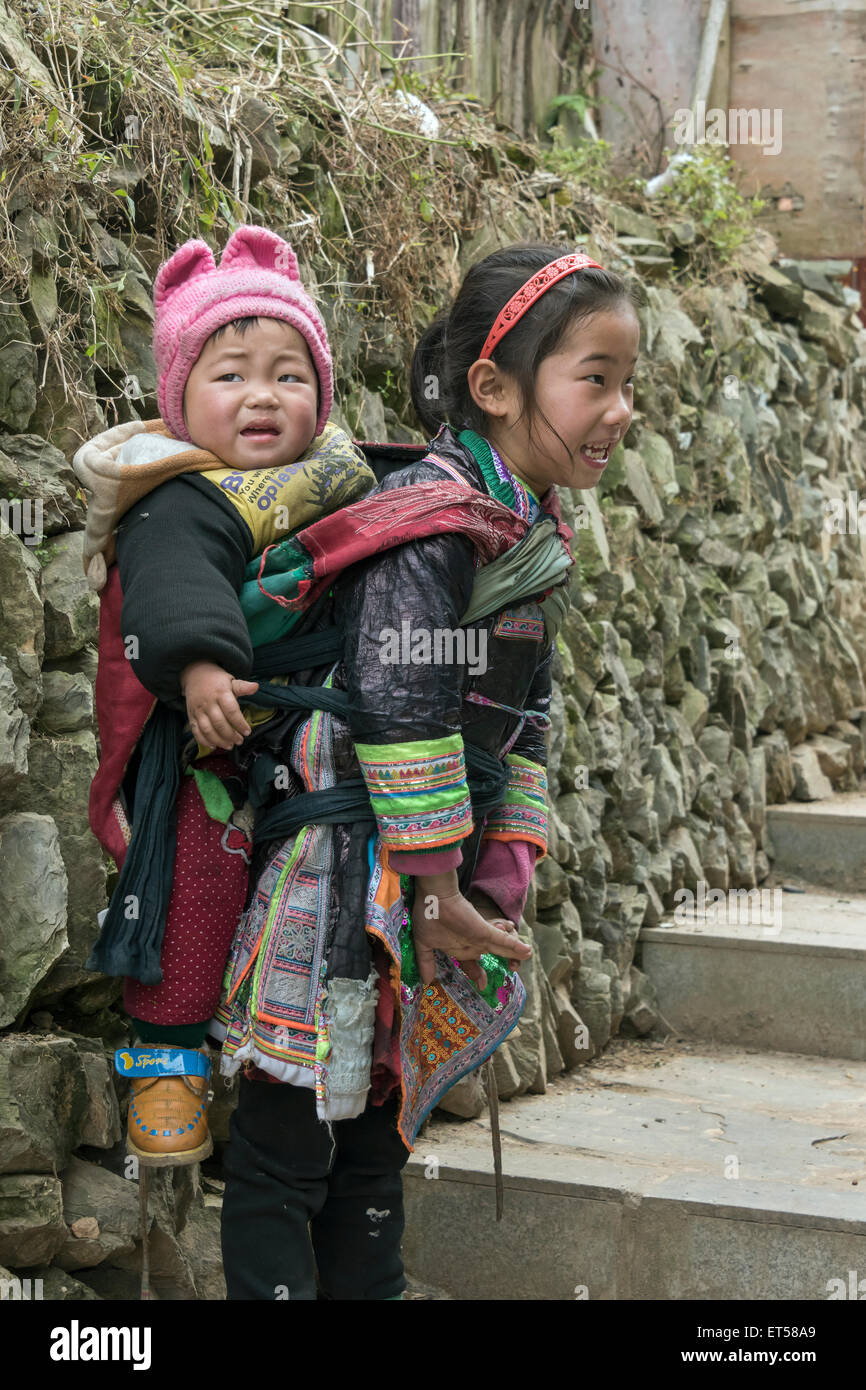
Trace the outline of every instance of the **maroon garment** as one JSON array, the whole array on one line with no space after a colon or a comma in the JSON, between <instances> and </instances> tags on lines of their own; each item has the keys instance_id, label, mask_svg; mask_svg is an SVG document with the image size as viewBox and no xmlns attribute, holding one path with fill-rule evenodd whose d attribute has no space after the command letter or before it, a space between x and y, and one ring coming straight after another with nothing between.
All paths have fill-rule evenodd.
<instances>
[{"instance_id":1,"label":"maroon garment","mask_svg":"<svg viewBox=\"0 0 866 1390\"><path fill-rule=\"evenodd\" d=\"M127 658L121 632L122 593L118 566L114 564L108 568L107 581L100 595L98 665L94 691L100 746L99 766L91 785L89 801L89 823L102 848L114 859L119 871L122 867L130 838L130 829L118 795L126 768L146 723L157 703L156 697L139 682L133 670L133 662Z\"/></svg>"},{"instance_id":2,"label":"maroon garment","mask_svg":"<svg viewBox=\"0 0 866 1390\"><path fill-rule=\"evenodd\" d=\"M529 886L539 851L534 843L522 840L504 841L490 839L483 840L471 886L487 894L502 912L504 918L518 925L524 909Z\"/></svg>"},{"instance_id":3,"label":"maroon garment","mask_svg":"<svg viewBox=\"0 0 866 1390\"><path fill-rule=\"evenodd\" d=\"M249 866L240 850L250 857L251 845L242 832L208 817L193 776L183 776L177 802L178 822L176 861L160 961L164 979L157 985L147 986L128 976L124 980L123 1006L132 1017L157 1025L177 1025L210 1020L219 1004L223 976L233 937L246 900ZM212 754L198 762L196 766L222 777L238 777L240 769L223 754Z\"/></svg>"},{"instance_id":4,"label":"maroon garment","mask_svg":"<svg viewBox=\"0 0 866 1390\"><path fill-rule=\"evenodd\" d=\"M399 1093L401 1086L400 1039L400 1015L395 1006L395 996L390 977L391 960L379 939L372 943L372 955L379 977L379 994L376 1008L372 1054L370 1099L372 1104L381 1105L395 1092Z\"/></svg>"},{"instance_id":5,"label":"maroon garment","mask_svg":"<svg viewBox=\"0 0 866 1390\"><path fill-rule=\"evenodd\" d=\"M396 872L415 876L437 874L458 868L462 862L462 850L459 845L449 846L435 854L416 854L409 851L400 852L391 850L389 854L389 864Z\"/></svg>"}]
</instances>

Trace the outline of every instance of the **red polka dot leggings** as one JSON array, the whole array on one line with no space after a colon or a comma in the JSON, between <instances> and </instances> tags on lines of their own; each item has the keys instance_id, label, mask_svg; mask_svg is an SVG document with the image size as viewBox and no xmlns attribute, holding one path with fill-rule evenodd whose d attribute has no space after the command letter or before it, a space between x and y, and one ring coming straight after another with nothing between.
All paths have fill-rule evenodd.
<instances>
[{"instance_id":1,"label":"red polka dot leggings","mask_svg":"<svg viewBox=\"0 0 866 1390\"><path fill-rule=\"evenodd\" d=\"M209 818L193 776L183 775L177 803L177 844L174 874L161 953L162 983L150 987L126 976L123 997L125 1010L134 1018L164 1026L197 1023L211 1018L219 1002L223 975L234 934L246 902L249 866L242 852L251 857L251 844L241 831ZM213 753L196 764L220 777L240 775L238 767L224 754Z\"/></svg>"}]
</instances>

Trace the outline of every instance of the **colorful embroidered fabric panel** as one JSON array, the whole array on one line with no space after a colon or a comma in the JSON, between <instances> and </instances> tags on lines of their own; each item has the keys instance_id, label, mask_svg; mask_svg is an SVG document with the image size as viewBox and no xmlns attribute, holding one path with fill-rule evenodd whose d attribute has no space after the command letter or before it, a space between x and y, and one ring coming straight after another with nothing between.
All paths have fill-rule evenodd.
<instances>
[{"instance_id":1,"label":"colorful embroidered fabric panel","mask_svg":"<svg viewBox=\"0 0 866 1390\"><path fill-rule=\"evenodd\" d=\"M472 454L481 469L489 494L527 520L532 520L540 506L539 499L507 467L499 454L487 440L470 429L464 428L457 437Z\"/></svg>"},{"instance_id":2,"label":"colorful embroidered fabric panel","mask_svg":"<svg viewBox=\"0 0 866 1390\"><path fill-rule=\"evenodd\" d=\"M389 848L415 852L440 848L461 840L471 833L473 826L462 737L456 734L439 739L377 745L356 743L355 750L370 796L383 844Z\"/></svg>"},{"instance_id":3,"label":"colorful embroidered fabric panel","mask_svg":"<svg viewBox=\"0 0 866 1390\"><path fill-rule=\"evenodd\" d=\"M226 971L223 1002L216 1014L227 1030L223 1048L224 1062L252 1060L286 1080L298 1082L297 1068L316 1069L322 1039L321 988L325 970L324 949L330 888L332 836L326 826L303 827L294 842L287 840L260 879L253 901L241 924Z\"/></svg>"},{"instance_id":4,"label":"colorful embroidered fabric panel","mask_svg":"<svg viewBox=\"0 0 866 1390\"><path fill-rule=\"evenodd\" d=\"M289 1084L315 1086L318 1100L325 1099L325 1059L328 1053L328 1017L321 1006L326 973L325 950L333 881L333 834L329 825L309 825L281 844L263 871L247 911L242 916L226 968L222 1002L215 1015L226 1028L221 1065L224 1074L231 1075L244 1062L252 1062ZM337 784L332 755L332 714L316 711L297 728L291 743L291 766L300 774L306 790L317 790ZM324 684L332 685L333 671Z\"/></svg>"},{"instance_id":5,"label":"colorful embroidered fabric panel","mask_svg":"<svg viewBox=\"0 0 866 1390\"><path fill-rule=\"evenodd\" d=\"M516 1025L526 1002L525 988L519 975L508 971L503 961L494 956L482 956L482 963L488 974L488 990L479 993L457 962L438 952L439 973L431 986L420 982L412 948L411 912L402 891L400 875L390 868L387 851L378 836L372 851L372 864L367 896L366 924L368 932L381 940L392 959L392 980L400 1002L400 1048L402 1069L401 1100L398 1130L409 1148L413 1147L419 1126L445 1093L460 1079L490 1056Z\"/></svg>"},{"instance_id":6,"label":"colorful embroidered fabric panel","mask_svg":"<svg viewBox=\"0 0 866 1390\"><path fill-rule=\"evenodd\" d=\"M497 477L513 490L514 500L512 507L519 515L531 520L539 508L539 501L535 494L519 479L508 468L495 448L490 444L490 450Z\"/></svg>"},{"instance_id":7,"label":"colorful embroidered fabric panel","mask_svg":"<svg viewBox=\"0 0 866 1390\"><path fill-rule=\"evenodd\" d=\"M525 840L538 846L544 855L547 849L547 811L545 795L547 784L546 772L541 765L516 754L510 753L505 758L508 774L508 786L504 803L488 815L483 838L507 840L517 838Z\"/></svg>"},{"instance_id":8,"label":"colorful embroidered fabric panel","mask_svg":"<svg viewBox=\"0 0 866 1390\"><path fill-rule=\"evenodd\" d=\"M528 639L543 642L545 634L545 626L543 617L533 617L504 611L497 621L493 630L493 636L509 639Z\"/></svg>"}]
</instances>

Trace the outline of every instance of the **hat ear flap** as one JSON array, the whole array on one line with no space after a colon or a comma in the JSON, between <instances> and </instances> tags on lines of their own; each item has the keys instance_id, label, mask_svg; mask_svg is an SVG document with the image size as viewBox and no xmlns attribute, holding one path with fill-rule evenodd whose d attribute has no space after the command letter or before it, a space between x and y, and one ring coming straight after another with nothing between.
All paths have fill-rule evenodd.
<instances>
[{"instance_id":1,"label":"hat ear flap","mask_svg":"<svg viewBox=\"0 0 866 1390\"><path fill-rule=\"evenodd\" d=\"M204 241L196 239L184 243L158 271L154 285L154 303L157 308L163 307L169 298L182 286L201 275L209 273L215 269L215 262L210 248Z\"/></svg>"},{"instance_id":2,"label":"hat ear flap","mask_svg":"<svg viewBox=\"0 0 866 1390\"><path fill-rule=\"evenodd\" d=\"M274 271L285 274L290 280L299 281L297 258L290 244L268 229L257 226L242 226L234 232L225 246L220 263L220 270L247 268Z\"/></svg>"}]
</instances>

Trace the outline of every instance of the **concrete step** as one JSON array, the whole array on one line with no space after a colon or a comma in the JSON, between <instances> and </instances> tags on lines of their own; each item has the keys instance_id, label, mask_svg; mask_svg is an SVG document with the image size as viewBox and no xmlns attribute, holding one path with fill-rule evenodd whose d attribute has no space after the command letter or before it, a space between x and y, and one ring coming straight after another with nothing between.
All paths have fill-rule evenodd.
<instances>
[{"instance_id":1,"label":"concrete step","mask_svg":"<svg viewBox=\"0 0 866 1390\"><path fill-rule=\"evenodd\" d=\"M523 1096L500 1106L505 1194L504 1219L496 1223L489 1120L459 1121L433 1116L404 1172L407 1220L403 1256L412 1275L462 1300L626 1299L819 1300L850 1296L852 1270L866 1291L866 1064L751 1052L722 1045L614 1040L602 1058L552 1082L544 1096Z\"/></svg>"},{"instance_id":2,"label":"concrete step","mask_svg":"<svg viewBox=\"0 0 866 1390\"><path fill-rule=\"evenodd\" d=\"M696 899L693 912L677 909L680 919L640 931L641 966L656 988L661 1014L671 1028L688 1036L793 1053L866 1060L866 896L851 894L844 896L810 885L806 892L784 892L781 888L728 894L717 912L721 920L712 921L712 909Z\"/></svg>"},{"instance_id":3,"label":"concrete step","mask_svg":"<svg viewBox=\"0 0 866 1390\"><path fill-rule=\"evenodd\" d=\"M836 793L826 800L807 802L790 802L767 807L767 828L775 857L774 870L777 878L795 875L811 882L833 888L866 892L866 791Z\"/></svg>"}]
</instances>

